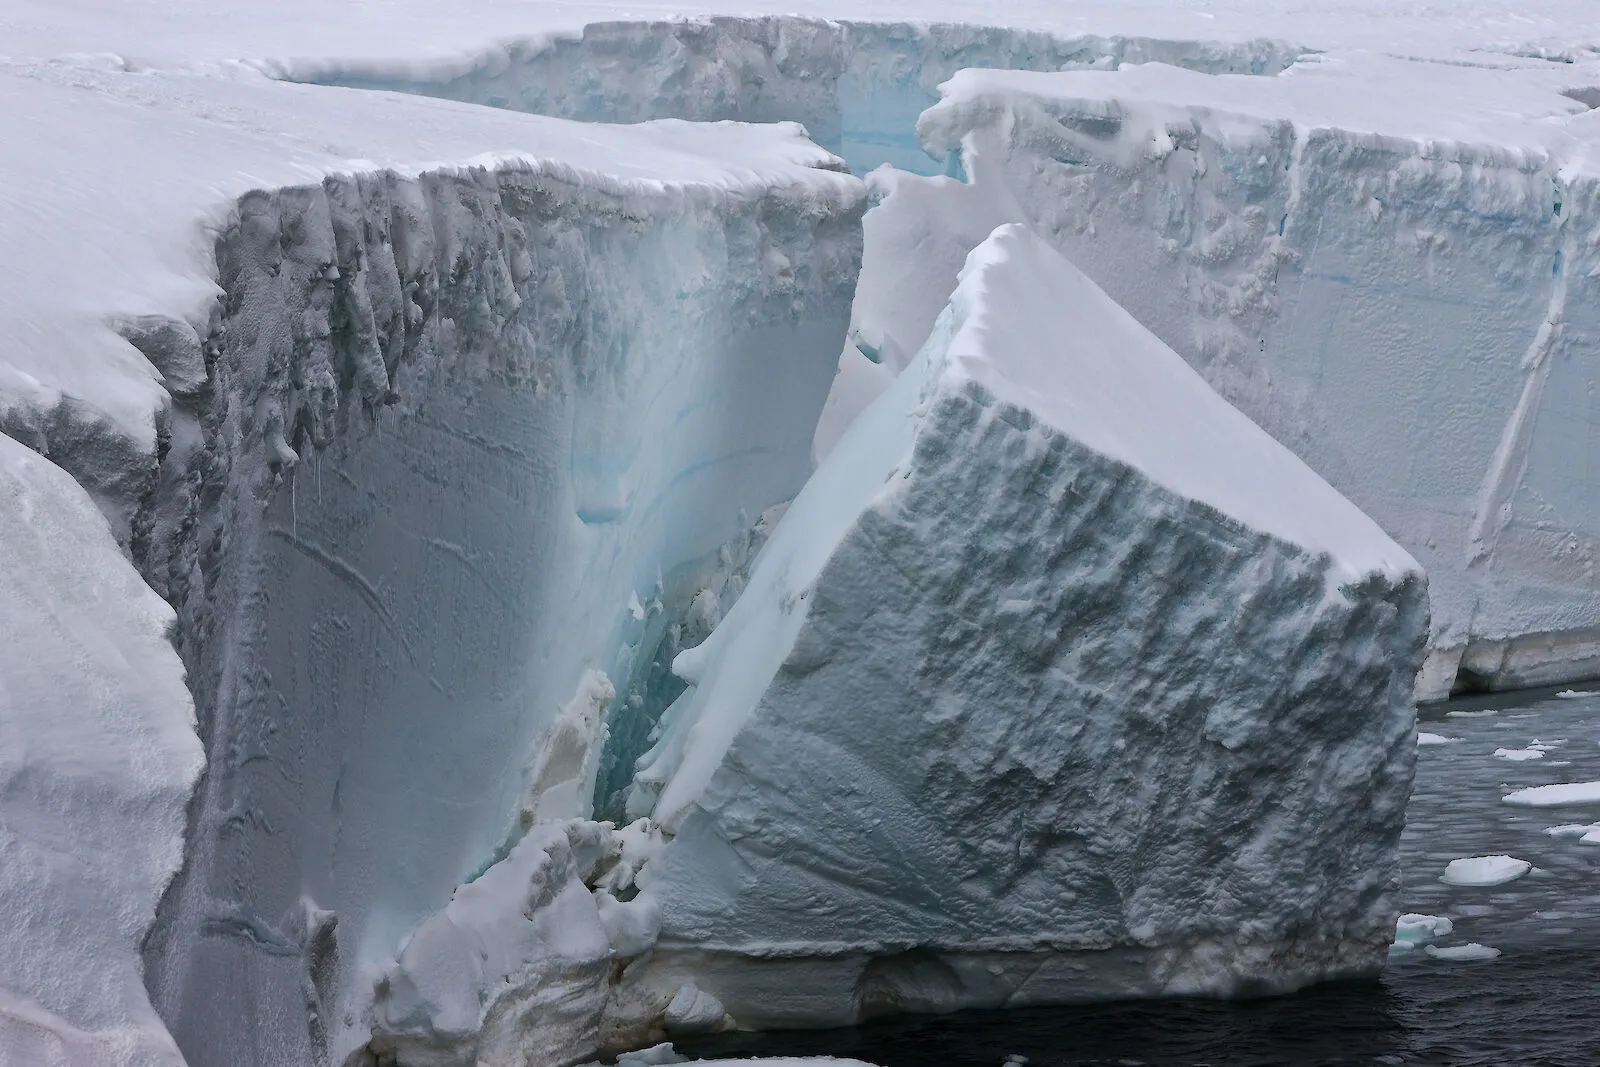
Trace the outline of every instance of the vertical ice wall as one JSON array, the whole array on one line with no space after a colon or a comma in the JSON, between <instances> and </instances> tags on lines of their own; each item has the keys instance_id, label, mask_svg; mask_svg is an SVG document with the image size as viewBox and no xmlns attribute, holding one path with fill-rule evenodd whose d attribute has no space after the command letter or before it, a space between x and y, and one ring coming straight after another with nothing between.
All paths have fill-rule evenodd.
<instances>
[{"instance_id":1,"label":"vertical ice wall","mask_svg":"<svg viewBox=\"0 0 1600 1067\"><path fill-rule=\"evenodd\" d=\"M1590 473L1600 427L1592 386L1600 340L1596 298L1597 183L1582 154L1597 121L1561 89L1565 76L1549 64L1501 60L1509 69L1483 69L1352 55L1309 60L1277 78L1209 77L1159 65L1050 75L969 71L956 77L919 127L930 152L963 152L970 185L947 179L878 179L889 198L868 225L868 254L856 332L908 352L920 345L965 248L998 222L1027 221L1204 373L1215 386L1382 523L1425 564L1433 581L1434 651L1418 692L1439 697L1456 685L1510 687L1592 676L1600 671L1600 592L1593 561L1600 530L1600 491ZM875 266L922 249L915 279Z\"/></svg>"},{"instance_id":2,"label":"vertical ice wall","mask_svg":"<svg viewBox=\"0 0 1600 1067\"><path fill-rule=\"evenodd\" d=\"M454 67L420 64L287 63L273 66L278 74L319 83L399 90L584 121L631 122L670 117L704 121L800 121L817 142L842 156L857 174L886 163L915 173L937 173L946 166L946 154L928 155L916 137L916 117L938 99L937 86L959 70L971 67L1041 70L1113 68L1122 63L1161 61L1212 73L1269 74L1284 69L1305 49L1269 38L1237 43L1132 36L1062 35L1004 27L960 24L835 21L786 16L594 23L574 37L515 41Z\"/></svg>"},{"instance_id":3,"label":"vertical ice wall","mask_svg":"<svg viewBox=\"0 0 1600 1067\"><path fill-rule=\"evenodd\" d=\"M859 255L860 186L843 175L750 186L611 185L561 169L508 166L404 179L382 174L246 196L217 247L224 298L214 319L211 380L177 412L155 505L146 574L179 608L178 640L198 703L210 767L193 811L188 864L166 900L146 954L153 997L195 1067L246 1062L301 1065L360 1042L350 990L369 996L377 970L418 922L507 848L533 747L591 669L627 682L640 621L632 611L672 569L705 557L799 487L809 469L809 440L845 323Z\"/></svg>"}]
</instances>

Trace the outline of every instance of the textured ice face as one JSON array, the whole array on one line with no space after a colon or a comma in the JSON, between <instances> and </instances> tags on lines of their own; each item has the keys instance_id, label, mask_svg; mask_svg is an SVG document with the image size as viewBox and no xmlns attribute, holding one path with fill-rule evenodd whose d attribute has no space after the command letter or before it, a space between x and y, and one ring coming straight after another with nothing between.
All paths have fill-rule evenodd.
<instances>
[{"instance_id":1,"label":"textured ice face","mask_svg":"<svg viewBox=\"0 0 1600 1067\"><path fill-rule=\"evenodd\" d=\"M938 85L962 69L972 67L1035 70L1073 70L1158 61L1212 73L1273 74L1287 67L1304 49L1290 42L1265 38L1232 41L1054 32L958 22L931 22L918 10L915 22L830 20L789 15L644 22L592 22L575 35L515 42L462 64L438 65L350 61L290 62L282 66L290 77L330 84L392 89L592 122L632 122L669 117L699 121L800 122L818 143L842 156L857 174L884 164L916 173L939 173L947 165L946 152L928 155L916 138L916 118L938 99Z\"/></svg>"},{"instance_id":2,"label":"textured ice face","mask_svg":"<svg viewBox=\"0 0 1600 1067\"><path fill-rule=\"evenodd\" d=\"M611 697L583 678L596 667L627 693L649 620L677 568L692 568L797 489L809 471L810 438L842 338L859 254L860 183L844 175L798 167L785 180L709 185L610 185L555 168L511 167L402 178L384 173L247 196L217 245L223 301L212 385L176 409L160 504L152 517L146 572L179 608L178 640L200 708L211 767L195 809L187 867L167 899L147 953L153 997L195 1066L256 1060L266 1050L286 1064L338 1058L366 1039L360 1012L384 966L421 922L516 844L521 809L538 818L587 810L599 745L567 753L550 727L592 731ZM267 1006L225 1029L215 1024L226 1004Z\"/></svg>"},{"instance_id":3,"label":"textured ice face","mask_svg":"<svg viewBox=\"0 0 1600 1067\"><path fill-rule=\"evenodd\" d=\"M971 185L904 177L891 187L867 266L919 249L918 277L953 287L957 248L982 226L1020 220L1036 229L1203 373L1214 386L1382 524L1430 569L1436 650L1419 690L1433 698L1461 685L1508 687L1592 676L1600 659L1593 555L1600 509L1593 482L1574 478L1592 420L1586 390L1600 329L1593 315L1597 183L1585 153L1591 113L1563 90L1587 77L1558 64L1504 60L1496 70L1352 55L1309 58L1279 78L1212 77L1159 66L1053 74L969 70L956 76L918 126L930 153L962 151ZM935 286L921 285L916 305L881 300L857 311L857 332L913 349L930 328ZM889 271L884 292L909 288Z\"/></svg>"},{"instance_id":4,"label":"textured ice face","mask_svg":"<svg viewBox=\"0 0 1600 1067\"><path fill-rule=\"evenodd\" d=\"M1410 688L1427 622L1420 569L1363 515L1207 388L1193 372L1034 236L1012 226L976 250L936 337L888 393L867 410L793 504L724 627L677 665L694 686L668 713L661 743L641 767L641 793L675 834L649 882L665 916L653 980L690 973L744 1025L845 1023L868 1014L1143 994L1281 989L1381 967L1396 920L1392 883L1416 751ZM1250 514L1237 486L1281 501L1285 515ZM1160 380L1154 391L1189 395L1189 421L1140 387ZM1321 521L1288 540L1287 514Z\"/></svg>"}]
</instances>

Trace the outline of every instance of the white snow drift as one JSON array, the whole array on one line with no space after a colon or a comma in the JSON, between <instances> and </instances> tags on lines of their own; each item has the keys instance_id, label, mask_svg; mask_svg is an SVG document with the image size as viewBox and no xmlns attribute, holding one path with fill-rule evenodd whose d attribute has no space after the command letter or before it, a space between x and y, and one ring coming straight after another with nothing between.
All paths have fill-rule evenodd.
<instances>
[{"instance_id":1,"label":"white snow drift","mask_svg":"<svg viewBox=\"0 0 1600 1067\"><path fill-rule=\"evenodd\" d=\"M182 1057L154 1013L144 987L139 948L162 890L181 862L184 805L202 764L182 667L167 640L174 616L120 554L103 517L66 472L0 434L0 738L0 1010L0 1059L9 1064L181 1067Z\"/></svg>"},{"instance_id":2,"label":"white snow drift","mask_svg":"<svg viewBox=\"0 0 1600 1067\"><path fill-rule=\"evenodd\" d=\"M641 763L631 812L648 813L675 835L653 866L648 890L662 906L662 937L641 981L669 986L688 974L742 1025L843 1023L875 1014L1160 993L1281 989L1380 967L1396 927L1391 881L1416 752L1409 690L1427 619L1422 575L1407 553L1227 402L1083 275L1021 227L1003 227L971 255L950 306L925 351L849 431L790 508L726 621L674 666L693 686L667 713L658 745Z\"/></svg>"}]
</instances>

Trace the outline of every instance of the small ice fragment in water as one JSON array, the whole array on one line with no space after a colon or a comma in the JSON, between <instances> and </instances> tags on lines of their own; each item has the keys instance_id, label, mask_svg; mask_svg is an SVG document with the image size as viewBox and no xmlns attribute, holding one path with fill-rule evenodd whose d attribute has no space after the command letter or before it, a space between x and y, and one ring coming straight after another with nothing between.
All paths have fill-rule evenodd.
<instances>
[{"instance_id":1,"label":"small ice fragment in water","mask_svg":"<svg viewBox=\"0 0 1600 1067\"><path fill-rule=\"evenodd\" d=\"M1504 803L1520 806L1539 807L1551 807L1572 804L1600 804L1600 781L1555 784L1517 790L1503 797Z\"/></svg>"},{"instance_id":2,"label":"small ice fragment in water","mask_svg":"<svg viewBox=\"0 0 1600 1067\"><path fill-rule=\"evenodd\" d=\"M1543 751L1548 751L1565 744L1567 739L1556 739L1546 742L1536 738L1526 747L1533 749L1537 749Z\"/></svg>"},{"instance_id":3,"label":"small ice fragment in water","mask_svg":"<svg viewBox=\"0 0 1600 1067\"><path fill-rule=\"evenodd\" d=\"M1417 739L1417 745L1422 746L1440 745L1457 742L1461 740L1460 738L1446 737L1439 734L1424 732L1419 732Z\"/></svg>"},{"instance_id":4,"label":"small ice fragment in water","mask_svg":"<svg viewBox=\"0 0 1600 1067\"><path fill-rule=\"evenodd\" d=\"M1496 757L1516 762L1540 759L1544 757L1544 750L1535 748L1515 749L1499 748L1493 753Z\"/></svg>"},{"instance_id":5,"label":"small ice fragment in water","mask_svg":"<svg viewBox=\"0 0 1600 1067\"><path fill-rule=\"evenodd\" d=\"M1472 711L1464 710L1459 710L1447 712L1447 717L1462 718L1479 718L1493 716L1499 713L1498 709L1484 709Z\"/></svg>"},{"instance_id":6,"label":"small ice fragment in water","mask_svg":"<svg viewBox=\"0 0 1600 1067\"><path fill-rule=\"evenodd\" d=\"M1563 699L1576 699L1596 696L1600 696L1600 691L1581 691L1568 689L1558 692L1554 696Z\"/></svg>"},{"instance_id":7,"label":"small ice fragment in water","mask_svg":"<svg viewBox=\"0 0 1600 1067\"><path fill-rule=\"evenodd\" d=\"M1500 950L1476 943L1469 943L1463 945L1441 948L1430 945L1424 946L1424 950L1430 957L1452 961L1468 961L1491 960L1497 958L1502 954Z\"/></svg>"},{"instance_id":8,"label":"small ice fragment in water","mask_svg":"<svg viewBox=\"0 0 1600 1067\"><path fill-rule=\"evenodd\" d=\"M1574 823L1547 827L1543 832L1550 836L1564 838L1570 837L1580 838L1593 833L1600 832L1600 823L1582 824Z\"/></svg>"},{"instance_id":9,"label":"small ice fragment in water","mask_svg":"<svg viewBox=\"0 0 1600 1067\"><path fill-rule=\"evenodd\" d=\"M1401 943L1412 945L1446 936L1453 931L1453 923L1448 917L1414 913L1400 915L1397 925L1395 939L1397 945Z\"/></svg>"},{"instance_id":10,"label":"small ice fragment in water","mask_svg":"<svg viewBox=\"0 0 1600 1067\"><path fill-rule=\"evenodd\" d=\"M1529 862L1504 855L1487 856L1457 859L1450 862L1440 880L1448 885L1468 887L1489 887L1508 883L1528 873L1532 866Z\"/></svg>"}]
</instances>

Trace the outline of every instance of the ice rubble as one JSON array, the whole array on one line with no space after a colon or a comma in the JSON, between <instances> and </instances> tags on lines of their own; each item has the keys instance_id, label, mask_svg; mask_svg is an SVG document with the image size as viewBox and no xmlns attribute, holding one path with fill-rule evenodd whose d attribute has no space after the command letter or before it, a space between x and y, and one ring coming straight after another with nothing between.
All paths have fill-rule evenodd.
<instances>
[{"instance_id":1,"label":"ice rubble","mask_svg":"<svg viewBox=\"0 0 1600 1067\"><path fill-rule=\"evenodd\" d=\"M1409 689L1427 623L1421 570L1375 525L1229 405L1083 275L1021 227L1003 227L975 251L927 349L850 430L787 512L724 625L673 665L693 686L667 713L658 745L642 762L629 814L648 814L674 835L652 866L648 891L662 906L662 937L638 981L665 989L690 976L743 1026L839 1024L880 1013L1158 993L1279 989L1380 967L1396 927L1391 881L1416 752Z\"/></svg>"},{"instance_id":2,"label":"ice rubble","mask_svg":"<svg viewBox=\"0 0 1600 1067\"><path fill-rule=\"evenodd\" d=\"M882 172L871 177L881 204L869 217L863 282L851 328L860 352L847 351L830 409L858 410L883 381L860 366L860 353L890 365L918 349L967 249L1001 222L1025 222L1060 248L1238 405L1385 526L1429 568L1434 606L1433 654L1418 687L1425 699L1462 687L1506 688L1590 676L1600 669L1600 596L1593 559L1600 503L1593 480L1579 477L1593 419L1585 383L1594 374L1600 212L1591 153L1600 119L1575 97L1599 76L1592 67L1503 58L1453 64L1348 52L1304 58L1279 77L1212 76L1155 64L1055 73L965 69L942 87L943 100L920 118L919 133L930 154L960 154L967 180ZM819 454L836 438L841 417L819 435Z\"/></svg>"}]
</instances>

